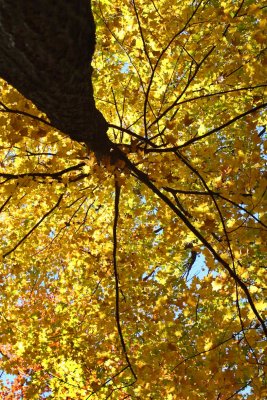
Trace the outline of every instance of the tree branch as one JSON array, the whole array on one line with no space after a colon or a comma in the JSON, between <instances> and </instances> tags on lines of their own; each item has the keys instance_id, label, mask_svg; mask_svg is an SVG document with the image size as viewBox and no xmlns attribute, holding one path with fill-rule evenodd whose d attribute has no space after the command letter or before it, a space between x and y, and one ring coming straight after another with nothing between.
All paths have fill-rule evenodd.
<instances>
[{"instance_id":1,"label":"tree branch","mask_svg":"<svg viewBox=\"0 0 267 400\"><path fill-rule=\"evenodd\" d=\"M156 187L149 178L147 174L137 168L128 158L125 154L121 152L117 146L114 146L117 157L124 161L129 169L138 180L142 182L174 212L181 220L186 226L202 243L211 253L216 260L227 270L231 278L235 280L243 291L246 297L255 316L260 323L267 338L267 328L263 319L256 308L254 304L253 300L247 287L237 274L232 270L230 266L220 255L213 247L210 243L201 233L190 221L172 202L168 197L161 192L161 190Z\"/></svg>"},{"instance_id":2,"label":"tree branch","mask_svg":"<svg viewBox=\"0 0 267 400\"><path fill-rule=\"evenodd\" d=\"M126 361L133 376L135 381L138 379L134 371L129 358L126 347L122 331L120 319L120 298L119 300L120 291L119 278L117 264L117 228L119 216L119 209L120 191L120 187L118 182L116 176L114 176L115 184L115 195L114 212L113 235L113 263L115 283L115 314L118 332L120 339L121 344Z\"/></svg>"},{"instance_id":3,"label":"tree branch","mask_svg":"<svg viewBox=\"0 0 267 400\"><path fill-rule=\"evenodd\" d=\"M4 109L0 109L0 113L1 112L11 113L28 117L35 120L39 122L41 122L51 127L53 127L53 125L48 121L41 117L36 116L32 114L28 113L24 111L21 111L16 109L12 109L8 107L2 102L0 100L0 104L3 108Z\"/></svg>"},{"instance_id":4,"label":"tree branch","mask_svg":"<svg viewBox=\"0 0 267 400\"><path fill-rule=\"evenodd\" d=\"M231 119L225 123L211 130L200 136L194 137L181 145L163 149L146 149L145 152L147 153L152 152L159 153L174 152L197 142L223 129L237 121L245 116L253 113L267 106L267 103L264 103L251 109Z\"/></svg>"},{"instance_id":5,"label":"tree branch","mask_svg":"<svg viewBox=\"0 0 267 400\"><path fill-rule=\"evenodd\" d=\"M30 177L34 178L38 177L45 178L52 178L58 180L59 180L61 176L67 173L72 171L79 170L84 166L87 165L83 162L81 163L67 168L61 171L56 172L52 173L44 173L40 172L26 173L14 174L4 173L0 173L0 177L6 178L6 180L19 179L19 178Z\"/></svg>"},{"instance_id":6,"label":"tree branch","mask_svg":"<svg viewBox=\"0 0 267 400\"><path fill-rule=\"evenodd\" d=\"M58 200L54 206L46 213L43 216L30 230L13 248L4 254L3 253L3 258L5 258L17 249L33 232L34 230L38 228L38 227L49 215L53 213L53 212L59 205L64 195L65 194L61 194L58 199Z\"/></svg>"}]
</instances>

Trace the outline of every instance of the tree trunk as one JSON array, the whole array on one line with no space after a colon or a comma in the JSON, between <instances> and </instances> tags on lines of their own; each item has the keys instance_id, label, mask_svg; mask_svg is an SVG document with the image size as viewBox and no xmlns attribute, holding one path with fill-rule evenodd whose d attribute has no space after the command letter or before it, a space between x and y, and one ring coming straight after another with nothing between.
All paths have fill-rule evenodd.
<instances>
[{"instance_id":1,"label":"tree trunk","mask_svg":"<svg viewBox=\"0 0 267 400\"><path fill-rule=\"evenodd\" d=\"M106 134L107 128L107 123L102 115L95 107L91 77L92 73L91 63L95 46L95 25L89 0L0 0L0 76L17 89L27 98L31 100L41 111L45 113L54 127L70 136L74 140L85 142L90 146L93 151L104 154L110 149L109 140Z\"/></svg>"}]
</instances>

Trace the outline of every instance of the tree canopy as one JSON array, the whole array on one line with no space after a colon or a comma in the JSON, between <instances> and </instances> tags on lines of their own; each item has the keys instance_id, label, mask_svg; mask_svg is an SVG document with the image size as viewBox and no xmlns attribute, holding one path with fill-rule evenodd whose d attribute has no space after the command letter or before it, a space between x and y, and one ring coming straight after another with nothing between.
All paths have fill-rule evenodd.
<instances>
[{"instance_id":1,"label":"tree canopy","mask_svg":"<svg viewBox=\"0 0 267 400\"><path fill-rule=\"evenodd\" d=\"M109 151L99 156L93 142L69 137L70 133L55 125L52 117L43 113L46 105L34 104L5 81L1 81L0 126L0 226L1 230L0 309L0 367L3 372L0 392L3 399L139 399L194 400L263 399L267 396L266 373L267 338L266 275L266 113L266 8L260 0L198 0L100 0L92 3L96 29L96 45L93 62L94 101L107 122ZM59 108L64 111L64 92ZM7 382L6 374L11 374L11 381ZM60 2L64 8L68 2Z\"/></svg>"}]
</instances>

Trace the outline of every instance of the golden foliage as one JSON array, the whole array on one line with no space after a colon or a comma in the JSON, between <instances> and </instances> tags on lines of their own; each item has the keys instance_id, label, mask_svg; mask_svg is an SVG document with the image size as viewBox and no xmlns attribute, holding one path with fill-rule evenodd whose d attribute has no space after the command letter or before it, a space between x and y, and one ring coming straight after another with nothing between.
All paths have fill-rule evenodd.
<instances>
[{"instance_id":1,"label":"golden foliage","mask_svg":"<svg viewBox=\"0 0 267 400\"><path fill-rule=\"evenodd\" d=\"M240 1L102 0L93 4L97 28L97 48L94 61L94 86L97 105L110 125L109 137L128 158L112 166L107 160L100 165L86 148L25 113L43 118L36 108L5 82L1 82L0 192L1 264L0 276L1 292L1 370L14 376L10 385L2 378L2 399L40 399L44 397L56 399L215 399L263 399L266 395L266 240L266 146L265 129L266 53L265 49L266 9L260 1ZM120 213L114 213L114 198Z\"/></svg>"}]
</instances>

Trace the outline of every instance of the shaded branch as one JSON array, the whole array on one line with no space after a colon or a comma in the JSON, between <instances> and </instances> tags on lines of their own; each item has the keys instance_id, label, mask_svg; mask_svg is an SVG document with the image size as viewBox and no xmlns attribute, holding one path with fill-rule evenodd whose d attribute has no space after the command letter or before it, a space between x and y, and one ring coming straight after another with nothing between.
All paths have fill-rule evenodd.
<instances>
[{"instance_id":1,"label":"shaded branch","mask_svg":"<svg viewBox=\"0 0 267 400\"><path fill-rule=\"evenodd\" d=\"M120 191L120 187L117 181L116 176L114 176L115 184L115 195L114 212L113 235L113 263L115 283L115 313L117 328L120 339L121 344L126 361L133 376L135 381L138 379L134 371L129 358L126 347L122 331L120 319L120 298L119 300L120 291L119 278L117 266L117 228L119 216L119 209Z\"/></svg>"},{"instance_id":2,"label":"shaded branch","mask_svg":"<svg viewBox=\"0 0 267 400\"><path fill-rule=\"evenodd\" d=\"M230 199L222 195L218 192L215 192L209 189L209 191L204 191L188 190L176 189L167 187L163 187L164 190L173 194L173 195L177 193L182 194L191 195L210 196L211 194L220 198L228 202L233 205L237 208L243 211L264 227L267 228L267 225L255 216L252 212L248 210L244 207ZM239 196L247 197L251 197L253 195L244 193Z\"/></svg>"},{"instance_id":3,"label":"shaded branch","mask_svg":"<svg viewBox=\"0 0 267 400\"><path fill-rule=\"evenodd\" d=\"M144 141L148 142L152 145L148 139L142 136L135 133L129 129L121 127L114 124L110 124L109 122L108 127L111 128L112 128L128 134L131 136L136 138L143 142Z\"/></svg>"},{"instance_id":4,"label":"shaded branch","mask_svg":"<svg viewBox=\"0 0 267 400\"><path fill-rule=\"evenodd\" d=\"M232 340L235 340L237 336L241 334L240 333L244 334L244 331L242 330L238 332L233 334L231 337L229 337L221 342L214 345L209 348L209 349L201 351L183 359L176 365L172 368L171 372L172 372L178 367L184 363L199 356L210 352L215 349ZM250 329L252 328L247 328L247 330ZM242 390L241 388L239 391Z\"/></svg>"},{"instance_id":5,"label":"shaded branch","mask_svg":"<svg viewBox=\"0 0 267 400\"><path fill-rule=\"evenodd\" d=\"M41 122L51 127L53 127L53 125L48 121L41 117L36 116L27 112L15 109L12 109L8 107L2 102L0 100L0 104L3 108L4 109L0 109L0 113L1 112L11 113L24 116L35 120L39 122Z\"/></svg>"},{"instance_id":6,"label":"shaded branch","mask_svg":"<svg viewBox=\"0 0 267 400\"><path fill-rule=\"evenodd\" d=\"M30 177L34 178L38 177L45 178L52 178L58 180L59 180L61 176L67 173L72 171L79 170L84 166L87 165L83 162L74 166L69 167L61 171L56 172L52 173L44 173L40 172L26 173L14 174L4 173L0 173L0 177L6 178L6 180L17 179L26 177Z\"/></svg>"},{"instance_id":7,"label":"shaded branch","mask_svg":"<svg viewBox=\"0 0 267 400\"><path fill-rule=\"evenodd\" d=\"M200 100L205 98L209 98L214 96L218 96L232 93L242 91L248 91L259 88L267 86L267 84L263 84L261 85L251 86L247 87L231 89L223 91L211 93L209 93L197 96L187 99L181 101L174 104L173 103L173 107L177 107L183 104L195 101L196 100Z\"/></svg>"},{"instance_id":8,"label":"shaded branch","mask_svg":"<svg viewBox=\"0 0 267 400\"><path fill-rule=\"evenodd\" d=\"M65 194L61 194L58 199L58 200L54 206L46 213L43 216L30 230L12 249L7 252L3 254L3 258L7 257L9 255L17 249L29 236L33 233L35 229L37 229L40 224L51 214L52 214L54 210L58 207L64 195Z\"/></svg>"},{"instance_id":9,"label":"shaded branch","mask_svg":"<svg viewBox=\"0 0 267 400\"><path fill-rule=\"evenodd\" d=\"M147 48L146 41L144 35L143 30L140 19L139 14L136 7L135 0L132 0L132 4L134 9L134 12L136 17L139 30L141 38L143 45L144 52L149 63L151 70L153 70L153 68L149 54Z\"/></svg>"},{"instance_id":10,"label":"shaded branch","mask_svg":"<svg viewBox=\"0 0 267 400\"><path fill-rule=\"evenodd\" d=\"M10 195L4 202L0 208L0 213L1 213L12 197L12 195Z\"/></svg>"},{"instance_id":11,"label":"shaded branch","mask_svg":"<svg viewBox=\"0 0 267 400\"><path fill-rule=\"evenodd\" d=\"M193 143L211 135L223 129L242 118L245 116L255 112L267 106L267 103L264 103L251 109L235 117L218 127L213 129L210 131L202 135L191 139L181 145L176 147L177 150L187 146Z\"/></svg>"},{"instance_id":12,"label":"shaded branch","mask_svg":"<svg viewBox=\"0 0 267 400\"><path fill-rule=\"evenodd\" d=\"M261 109L266 107L267 103L264 103L251 109L231 119L225 123L211 130L200 136L194 137L181 145L163 149L147 149L144 151L148 153L150 152L163 153L170 152L174 152L178 150L188 146L205 138L229 126L240 119Z\"/></svg>"},{"instance_id":13,"label":"shaded branch","mask_svg":"<svg viewBox=\"0 0 267 400\"><path fill-rule=\"evenodd\" d=\"M168 111L165 110L162 114L158 117L148 126L147 125L146 116L147 110L147 106L149 102L149 95L152 85L155 73L159 64L160 64L161 59L174 41L178 37L186 30L189 24L197 12L202 2L203 1L200 1L189 18L188 19L184 26L173 36L169 42L162 50L152 70L147 89L145 93L144 112L144 117L145 135L147 138L147 131L150 127L158 122ZM188 83L182 93L186 90L189 85L189 83ZM195 71L195 75L196 74L199 68L197 67ZM194 75L192 79L194 79Z\"/></svg>"},{"instance_id":14,"label":"shaded branch","mask_svg":"<svg viewBox=\"0 0 267 400\"><path fill-rule=\"evenodd\" d=\"M130 367L128 365L124 367L118 372L111 377L106 380L103 384L101 384L99 389L95 391L94 391L85 399L88 399L95 394L101 390L101 388L105 387L108 383L112 381L123 372Z\"/></svg>"},{"instance_id":15,"label":"shaded branch","mask_svg":"<svg viewBox=\"0 0 267 400\"><path fill-rule=\"evenodd\" d=\"M153 125L157 123L174 107L178 102L183 95L184 95L188 88L195 78L198 72L203 64L212 53L216 47L217 46L212 46L210 49L202 59L196 66L191 76L191 69L190 71L188 80L184 88L173 103L173 104L168 107L148 126L149 130ZM195 64L193 61L191 62Z\"/></svg>"},{"instance_id":16,"label":"shaded branch","mask_svg":"<svg viewBox=\"0 0 267 400\"><path fill-rule=\"evenodd\" d=\"M247 287L237 274L232 270L230 266L220 255L213 247L210 243L201 233L190 221L172 202L168 197L161 192L161 190L156 187L149 178L147 174L137 168L128 158L125 154L121 152L119 148L114 146L117 154L117 157L124 161L127 166L132 173L138 180L142 182L176 214L190 231L197 237L206 248L210 251L213 256L228 272L231 278L235 280L238 284L244 293L256 318L257 318L261 325L267 338L267 328L263 319L256 308L250 293Z\"/></svg>"}]
</instances>

